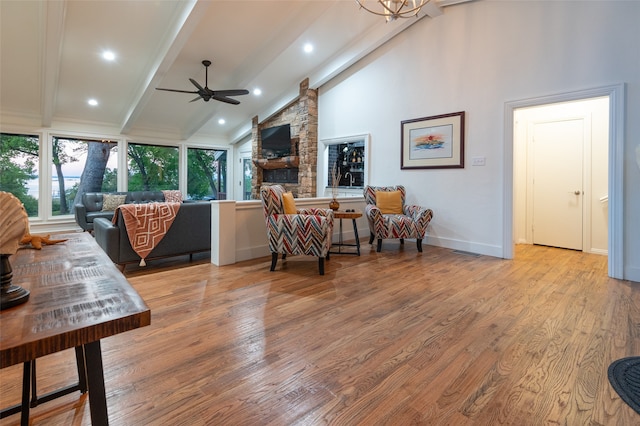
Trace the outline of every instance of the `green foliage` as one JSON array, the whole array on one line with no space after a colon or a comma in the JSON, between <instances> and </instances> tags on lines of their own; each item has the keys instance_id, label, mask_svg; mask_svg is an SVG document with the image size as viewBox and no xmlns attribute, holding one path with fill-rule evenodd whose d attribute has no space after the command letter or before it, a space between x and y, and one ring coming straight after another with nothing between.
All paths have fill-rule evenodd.
<instances>
[{"instance_id":1,"label":"green foliage","mask_svg":"<svg viewBox=\"0 0 640 426\"><path fill-rule=\"evenodd\" d=\"M107 168L104 175L101 191L104 192L117 192L117 168L111 169Z\"/></svg>"},{"instance_id":2,"label":"green foliage","mask_svg":"<svg viewBox=\"0 0 640 426\"><path fill-rule=\"evenodd\" d=\"M24 205L29 216L38 216L38 204L37 199L28 194L28 181L37 178L37 169L39 142L38 137L26 135L6 134L1 132L0 137L0 190L11 193L19 199Z\"/></svg>"},{"instance_id":3,"label":"green foliage","mask_svg":"<svg viewBox=\"0 0 640 426\"><path fill-rule=\"evenodd\" d=\"M178 189L179 182L178 163L178 148L150 145L128 144L128 162L129 168L128 191L141 190L154 191L174 189Z\"/></svg>"},{"instance_id":4,"label":"green foliage","mask_svg":"<svg viewBox=\"0 0 640 426\"><path fill-rule=\"evenodd\" d=\"M216 199L221 199L220 193L226 192L226 151L209 149L189 148L187 157L188 163L187 189L188 197L192 199L202 199L208 197Z\"/></svg>"}]
</instances>

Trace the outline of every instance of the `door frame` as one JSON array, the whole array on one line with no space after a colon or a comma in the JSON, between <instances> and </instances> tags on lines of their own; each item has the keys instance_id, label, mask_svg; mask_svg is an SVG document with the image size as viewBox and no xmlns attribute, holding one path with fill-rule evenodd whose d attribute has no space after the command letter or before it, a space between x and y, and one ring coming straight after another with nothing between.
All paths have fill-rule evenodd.
<instances>
[{"instance_id":1,"label":"door frame","mask_svg":"<svg viewBox=\"0 0 640 426\"><path fill-rule=\"evenodd\" d=\"M506 102L504 109L504 158L503 171L504 175L503 200L503 258L511 260L514 256L515 246L514 237L514 138L514 113L516 109L606 96L609 100L609 139L608 180L608 275L613 278L623 279L624 274L623 237L623 166L625 93L626 87L625 82L615 85L605 86L565 93Z\"/></svg>"}]
</instances>

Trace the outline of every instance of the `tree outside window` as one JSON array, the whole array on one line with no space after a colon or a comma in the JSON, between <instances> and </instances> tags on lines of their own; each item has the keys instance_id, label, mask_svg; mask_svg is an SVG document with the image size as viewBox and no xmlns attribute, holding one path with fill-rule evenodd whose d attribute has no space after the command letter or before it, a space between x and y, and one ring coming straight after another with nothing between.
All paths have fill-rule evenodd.
<instances>
[{"instance_id":1,"label":"tree outside window","mask_svg":"<svg viewBox=\"0 0 640 426\"><path fill-rule=\"evenodd\" d=\"M112 192L117 190L117 146L116 142L92 140L52 137L52 180L51 184L52 198L52 215L64 215L73 213L73 206L81 201L82 195L87 192Z\"/></svg>"},{"instance_id":2,"label":"tree outside window","mask_svg":"<svg viewBox=\"0 0 640 426\"><path fill-rule=\"evenodd\" d=\"M198 200L222 200L226 199L227 150L222 150L195 148L188 148L187 157L188 162L187 175L187 198Z\"/></svg>"},{"instance_id":3,"label":"tree outside window","mask_svg":"<svg viewBox=\"0 0 640 426\"><path fill-rule=\"evenodd\" d=\"M179 186L179 168L178 168L179 156L178 147L171 147L130 143L127 150L129 171L128 186L128 191L147 191L176 190Z\"/></svg>"},{"instance_id":4,"label":"tree outside window","mask_svg":"<svg viewBox=\"0 0 640 426\"><path fill-rule=\"evenodd\" d=\"M38 217L39 179L39 136L29 135L0 133L0 191L10 192L23 203L29 217Z\"/></svg>"}]
</instances>

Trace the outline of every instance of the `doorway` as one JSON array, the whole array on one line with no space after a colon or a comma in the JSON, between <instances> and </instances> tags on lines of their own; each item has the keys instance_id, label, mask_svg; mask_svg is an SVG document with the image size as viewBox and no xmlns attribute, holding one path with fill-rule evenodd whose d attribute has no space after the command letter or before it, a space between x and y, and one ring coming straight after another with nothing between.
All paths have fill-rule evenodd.
<instances>
[{"instance_id":1,"label":"doorway","mask_svg":"<svg viewBox=\"0 0 640 426\"><path fill-rule=\"evenodd\" d=\"M608 96L518 109L514 114L515 125L514 148L514 170L517 177L514 182L514 192L518 194L514 206L516 229L516 242L545 245L607 255L608 234L608 190L609 102Z\"/></svg>"},{"instance_id":2,"label":"doorway","mask_svg":"<svg viewBox=\"0 0 640 426\"><path fill-rule=\"evenodd\" d=\"M608 271L610 277L623 279L624 254L623 249L623 177L624 113L625 107L624 102L625 84L620 84L535 98L525 99L505 103L504 187L503 222L503 258L510 259L514 257L514 245L520 241L516 212L517 206L522 204L523 191L516 191L515 183L527 172L515 166L521 150L515 143L518 128L515 116L516 111L520 109L602 97L606 98L609 110L608 141L607 195L596 198L598 202L606 203Z\"/></svg>"}]
</instances>

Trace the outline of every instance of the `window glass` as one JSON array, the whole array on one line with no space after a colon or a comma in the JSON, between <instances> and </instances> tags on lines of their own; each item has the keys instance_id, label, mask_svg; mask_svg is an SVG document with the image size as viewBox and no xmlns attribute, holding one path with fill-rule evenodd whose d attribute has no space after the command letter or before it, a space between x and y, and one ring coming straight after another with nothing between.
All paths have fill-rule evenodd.
<instances>
[{"instance_id":1,"label":"window glass","mask_svg":"<svg viewBox=\"0 0 640 426\"><path fill-rule=\"evenodd\" d=\"M330 145L328 148L328 177L327 186L332 186L332 181L331 171L334 165L341 176L340 181L338 186L343 187L356 187L360 188L364 187L365 153L365 146L364 141L359 141Z\"/></svg>"},{"instance_id":2,"label":"window glass","mask_svg":"<svg viewBox=\"0 0 640 426\"><path fill-rule=\"evenodd\" d=\"M139 191L143 190L148 191L175 190L179 188L179 171L178 167L179 157L179 152L177 147L172 147L131 143L128 146L127 152L128 156L128 191Z\"/></svg>"},{"instance_id":3,"label":"window glass","mask_svg":"<svg viewBox=\"0 0 640 426\"><path fill-rule=\"evenodd\" d=\"M117 188L117 142L107 141L52 137L52 179L51 183L52 205L52 215L64 215L73 213L73 206L81 201L82 194L89 192L114 192Z\"/></svg>"},{"instance_id":4,"label":"window glass","mask_svg":"<svg viewBox=\"0 0 640 426\"><path fill-rule=\"evenodd\" d=\"M252 163L251 158L244 158L243 161L243 200L251 200L252 176Z\"/></svg>"},{"instance_id":5,"label":"window glass","mask_svg":"<svg viewBox=\"0 0 640 426\"><path fill-rule=\"evenodd\" d=\"M39 182L39 137L32 135L0 133L0 191L9 192L18 198L23 204L29 216L34 217L38 216Z\"/></svg>"},{"instance_id":6,"label":"window glass","mask_svg":"<svg viewBox=\"0 0 640 426\"><path fill-rule=\"evenodd\" d=\"M188 162L187 177L188 181L187 186L187 198L197 200L222 200L226 199L227 150L223 150L194 148L188 148L187 152Z\"/></svg>"}]
</instances>

